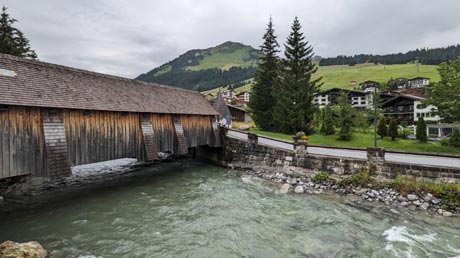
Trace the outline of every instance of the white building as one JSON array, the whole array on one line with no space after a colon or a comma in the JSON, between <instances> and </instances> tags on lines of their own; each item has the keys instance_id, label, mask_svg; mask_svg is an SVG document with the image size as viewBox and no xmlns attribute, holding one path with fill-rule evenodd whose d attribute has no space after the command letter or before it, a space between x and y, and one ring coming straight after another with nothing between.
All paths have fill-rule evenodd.
<instances>
[{"instance_id":1,"label":"white building","mask_svg":"<svg viewBox=\"0 0 460 258\"><path fill-rule=\"evenodd\" d=\"M414 101L414 121L417 122L421 116L425 121L438 122L441 120L440 116L434 113L437 111L437 107L431 104L426 106L422 104L423 103L419 100L420 101Z\"/></svg>"},{"instance_id":2,"label":"white building","mask_svg":"<svg viewBox=\"0 0 460 258\"><path fill-rule=\"evenodd\" d=\"M372 107L372 94L369 92L356 91L337 88L332 88L327 90L326 90L319 93L314 97L313 102L315 104L320 108L322 108L328 105L335 104L337 103L337 99L341 92L346 92L351 103L352 107L357 108L367 109Z\"/></svg>"}]
</instances>

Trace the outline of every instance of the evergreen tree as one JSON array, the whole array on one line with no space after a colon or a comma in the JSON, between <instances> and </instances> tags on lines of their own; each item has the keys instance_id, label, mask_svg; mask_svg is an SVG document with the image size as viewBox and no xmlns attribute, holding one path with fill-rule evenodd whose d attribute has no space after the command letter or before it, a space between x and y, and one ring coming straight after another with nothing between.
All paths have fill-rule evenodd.
<instances>
[{"instance_id":1,"label":"evergreen tree","mask_svg":"<svg viewBox=\"0 0 460 258\"><path fill-rule=\"evenodd\" d=\"M386 136L388 135L388 130L385 118L383 117L382 116L379 120L377 128L377 133L382 139Z\"/></svg>"},{"instance_id":2,"label":"evergreen tree","mask_svg":"<svg viewBox=\"0 0 460 258\"><path fill-rule=\"evenodd\" d=\"M255 83L252 88L252 94L250 99L249 106L253 112L252 118L258 127L263 130L272 130L274 125L273 112L273 107L276 100L273 94L273 89L279 67L279 61L277 54L279 45L274 34L273 22L270 16L270 20L266 32L263 37L265 43L260 47L264 55L260 59L259 67L255 77Z\"/></svg>"},{"instance_id":3,"label":"evergreen tree","mask_svg":"<svg viewBox=\"0 0 460 258\"><path fill-rule=\"evenodd\" d=\"M326 129L325 112L326 112L325 109L327 108L323 108L321 109L320 110L321 125L320 132L322 134L326 134Z\"/></svg>"},{"instance_id":4,"label":"evergreen tree","mask_svg":"<svg viewBox=\"0 0 460 258\"><path fill-rule=\"evenodd\" d=\"M452 123L456 123L460 122L460 56L458 59L445 63L439 64L438 71L441 78L440 82L427 89L429 97L427 100L428 103L437 106L438 113L442 118L444 122Z\"/></svg>"},{"instance_id":5,"label":"evergreen tree","mask_svg":"<svg viewBox=\"0 0 460 258\"><path fill-rule=\"evenodd\" d=\"M338 104L340 108L340 126L339 137L338 139L343 141L347 141L351 140L352 136L353 119L352 114L353 116L353 109L351 105L350 101L348 98L348 94L344 92L342 92L339 97L338 100Z\"/></svg>"},{"instance_id":6,"label":"evergreen tree","mask_svg":"<svg viewBox=\"0 0 460 258\"><path fill-rule=\"evenodd\" d=\"M449 139L449 145L455 147L460 147L460 133L458 129L456 128L454 128L453 132L450 138Z\"/></svg>"},{"instance_id":7,"label":"evergreen tree","mask_svg":"<svg viewBox=\"0 0 460 258\"><path fill-rule=\"evenodd\" d=\"M423 143L427 142L427 135L426 128L426 124L423 118L424 117L420 117L417 123L416 134L416 139Z\"/></svg>"},{"instance_id":8,"label":"evergreen tree","mask_svg":"<svg viewBox=\"0 0 460 258\"><path fill-rule=\"evenodd\" d=\"M19 29L12 26L18 20L11 18L7 12L6 13L7 9L4 5L0 17L0 53L8 54L17 56L22 57L26 57L35 59L37 56L35 52L30 48L29 41Z\"/></svg>"},{"instance_id":9,"label":"evergreen tree","mask_svg":"<svg viewBox=\"0 0 460 258\"><path fill-rule=\"evenodd\" d=\"M324 113L324 134L328 135L332 135L335 134L335 130L333 116L332 111L330 106L329 105L324 108L323 107Z\"/></svg>"},{"instance_id":10,"label":"evergreen tree","mask_svg":"<svg viewBox=\"0 0 460 258\"><path fill-rule=\"evenodd\" d=\"M310 122L317 107L312 103L315 93L318 93L321 86L319 82L321 78L312 80L312 75L317 71L317 67L313 64L312 59L314 54L313 49L304 38L298 18L296 16L291 28L292 30L285 45L283 65L273 93L278 98L274 110L274 116L277 130L284 133L294 133L298 131L303 131L309 134L313 132Z\"/></svg>"},{"instance_id":11,"label":"evergreen tree","mask_svg":"<svg viewBox=\"0 0 460 258\"><path fill-rule=\"evenodd\" d=\"M398 128L396 120L393 116L392 119L390 121L388 129L388 136L390 136L392 141L394 141L398 136Z\"/></svg>"}]
</instances>

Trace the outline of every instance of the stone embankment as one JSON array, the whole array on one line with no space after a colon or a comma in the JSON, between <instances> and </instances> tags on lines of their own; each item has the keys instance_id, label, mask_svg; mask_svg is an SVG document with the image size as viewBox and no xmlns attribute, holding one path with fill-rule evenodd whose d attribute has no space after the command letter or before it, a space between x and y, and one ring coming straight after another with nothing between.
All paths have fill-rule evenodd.
<instances>
[{"instance_id":1,"label":"stone embankment","mask_svg":"<svg viewBox=\"0 0 460 258\"><path fill-rule=\"evenodd\" d=\"M311 177L295 177L282 172L276 169L268 170L245 170L247 173L255 175L260 178L276 182L282 185L279 190L280 193L312 194L335 193L341 195L353 195L361 197L362 201L368 202L381 203L390 206L394 206L402 208L406 208L412 211L425 211L431 214L438 214L447 217L460 217L460 206L446 206L442 204L441 199L435 197L430 193L424 193L423 195L411 194L403 195L394 189L387 187L376 187L371 184L364 187L358 186L350 186L344 187L331 182L313 182Z\"/></svg>"}]
</instances>

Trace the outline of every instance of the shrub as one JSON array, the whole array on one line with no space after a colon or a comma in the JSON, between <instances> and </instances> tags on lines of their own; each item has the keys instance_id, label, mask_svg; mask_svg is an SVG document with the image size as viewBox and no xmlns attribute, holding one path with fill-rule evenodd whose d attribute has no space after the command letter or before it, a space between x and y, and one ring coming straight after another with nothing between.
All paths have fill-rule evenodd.
<instances>
[{"instance_id":1,"label":"shrub","mask_svg":"<svg viewBox=\"0 0 460 258\"><path fill-rule=\"evenodd\" d=\"M394 117L393 117L390 122L388 129L388 134L391 138L392 142L393 141L398 137L398 130L397 123Z\"/></svg>"},{"instance_id":2,"label":"shrub","mask_svg":"<svg viewBox=\"0 0 460 258\"><path fill-rule=\"evenodd\" d=\"M375 186L379 184L375 179L370 177L369 173L369 169L363 168L358 172L351 175L345 178L344 178L338 182L338 185L343 186L353 185L356 186L364 186L368 184L371 184Z\"/></svg>"},{"instance_id":3,"label":"shrub","mask_svg":"<svg viewBox=\"0 0 460 258\"><path fill-rule=\"evenodd\" d=\"M409 135L413 135L411 134L413 133L411 129L407 128L403 128L400 133L400 135L399 135L401 139L407 139Z\"/></svg>"},{"instance_id":4,"label":"shrub","mask_svg":"<svg viewBox=\"0 0 460 258\"><path fill-rule=\"evenodd\" d=\"M441 146L449 146L450 145L449 140L450 139L441 139L439 142Z\"/></svg>"},{"instance_id":5,"label":"shrub","mask_svg":"<svg viewBox=\"0 0 460 258\"><path fill-rule=\"evenodd\" d=\"M384 119L383 117L379 119L377 130L377 134L383 139L386 135L387 137L388 129L386 124L385 117Z\"/></svg>"},{"instance_id":6,"label":"shrub","mask_svg":"<svg viewBox=\"0 0 460 258\"><path fill-rule=\"evenodd\" d=\"M444 183L422 182L418 182L414 180L397 177L396 179L386 184L399 191L403 194L414 193L420 194L427 193L431 193L438 198L441 198L443 204L448 205L460 204L460 184L456 183Z\"/></svg>"},{"instance_id":7,"label":"shrub","mask_svg":"<svg viewBox=\"0 0 460 258\"><path fill-rule=\"evenodd\" d=\"M449 145L455 147L460 147L460 133L458 129L456 127L453 131L452 135L449 139Z\"/></svg>"},{"instance_id":8,"label":"shrub","mask_svg":"<svg viewBox=\"0 0 460 258\"><path fill-rule=\"evenodd\" d=\"M321 172L314 174L312 177L312 181L317 183L320 182L325 182L329 181L329 174L325 172Z\"/></svg>"},{"instance_id":9,"label":"shrub","mask_svg":"<svg viewBox=\"0 0 460 258\"><path fill-rule=\"evenodd\" d=\"M423 143L427 142L427 135L426 128L426 124L423 118L424 117L420 117L417 123L416 134L416 139Z\"/></svg>"}]
</instances>

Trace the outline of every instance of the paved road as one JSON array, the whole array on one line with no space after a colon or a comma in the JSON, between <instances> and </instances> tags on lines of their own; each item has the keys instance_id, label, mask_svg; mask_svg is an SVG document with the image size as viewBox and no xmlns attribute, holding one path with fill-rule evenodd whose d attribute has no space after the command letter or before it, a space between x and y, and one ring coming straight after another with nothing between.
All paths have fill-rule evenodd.
<instances>
[{"instance_id":1,"label":"paved road","mask_svg":"<svg viewBox=\"0 0 460 258\"><path fill-rule=\"evenodd\" d=\"M386 161L410 164L414 164L438 166L449 167L460 167L460 158L441 157L426 155L419 155L396 153L391 153L387 152L385 156ZM331 148L312 147L307 148L308 153L322 155L326 155L340 157L347 157L361 159L367 159L367 155L366 151L360 150L335 149ZM259 137L259 143L271 146L288 150L293 150L294 148L292 144L273 140L267 138ZM247 140L247 134L234 131L229 131L227 136L234 138L245 140Z\"/></svg>"}]
</instances>

